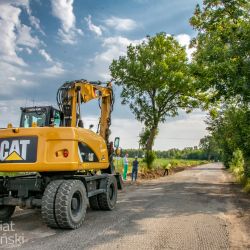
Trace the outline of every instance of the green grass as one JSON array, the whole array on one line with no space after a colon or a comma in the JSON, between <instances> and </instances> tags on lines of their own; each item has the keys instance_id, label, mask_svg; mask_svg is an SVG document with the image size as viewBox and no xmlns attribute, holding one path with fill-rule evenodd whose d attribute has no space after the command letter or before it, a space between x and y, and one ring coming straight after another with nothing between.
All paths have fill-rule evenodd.
<instances>
[{"instance_id":1,"label":"green grass","mask_svg":"<svg viewBox=\"0 0 250 250\"><path fill-rule=\"evenodd\" d=\"M23 174L24 173L16 172L0 172L0 176L14 176Z\"/></svg>"}]
</instances>

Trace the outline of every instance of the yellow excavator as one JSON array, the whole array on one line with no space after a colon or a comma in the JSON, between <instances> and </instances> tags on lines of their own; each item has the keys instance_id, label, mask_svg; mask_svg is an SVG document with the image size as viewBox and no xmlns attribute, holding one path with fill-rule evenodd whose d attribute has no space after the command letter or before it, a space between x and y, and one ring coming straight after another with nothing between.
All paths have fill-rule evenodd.
<instances>
[{"instance_id":1,"label":"yellow excavator","mask_svg":"<svg viewBox=\"0 0 250 250\"><path fill-rule=\"evenodd\" d=\"M8 221L14 213L16 205L22 208L41 208L42 218L49 227L76 229L82 225L88 204L93 210L113 210L116 204L117 196L117 190L122 188L121 176L115 172L113 161L114 149L119 147L119 137L115 138L114 143L109 141L111 120L111 114L114 103L114 97L111 83L107 83L104 87L100 82L89 82L85 80L78 80L64 83L58 90L57 95L58 110L51 106L27 107L21 108L20 127L14 127L9 123L7 128L0 129L0 172L19 172L23 174L0 177L0 222ZM81 105L94 99L98 99L101 112L97 132L84 128L81 118Z\"/></svg>"}]
</instances>

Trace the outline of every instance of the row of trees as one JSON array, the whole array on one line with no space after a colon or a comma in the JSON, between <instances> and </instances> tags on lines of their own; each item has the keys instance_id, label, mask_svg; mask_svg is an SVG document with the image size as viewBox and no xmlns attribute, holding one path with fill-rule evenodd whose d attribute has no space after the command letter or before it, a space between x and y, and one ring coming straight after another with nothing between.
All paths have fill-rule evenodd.
<instances>
[{"instance_id":1,"label":"row of trees","mask_svg":"<svg viewBox=\"0 0 250 250\"><path fill-rule=\"evenodd\" d=\"M200 144L200 146L198 147L188 147L183 149L179 149L175 148L167 150L158 150L154 151L155 154L157 158L177 159L198 160L210 160L217 161L221 160L221 157L220 152L217 147L215 148L210 145L207 148L207 145ZM128 156L132 158L136 157L143 158L145 157L145 151L141 149L123 149L124 154L127 153L130 155ZM201 140L201 143L204 139L205 141L205 138Z\"/></svg>"},{"instance_id":2,"label":"row of trees","mask_svg":"<svg viewBox=\"0 0 250 250\"><path fill-rule=\"evenodd\" d=\"M142 44L128 46L127 55L113 61L110 67L111 75L116 84L122 87L122 104L128 104L137 119L144 124L144 128L140 135L140 143L146 150L146 155L150 157L155 138L158 132L159 124L166 121L167 117L172 117L178 115L178 110L183 109L188 112L197 107L210 111L210 115L207 121L210 136L204 139L204 145L208 148L216 148L228 167L234 152L240 150L246 163L250 155L249 138L250 127L249 123L250 101L250 22L250 4L249 0L204 0L202 7L197 5L191 18L190 23L197 33L190 45L194 50L191 63L188 59L184 48L178 43L174 37L161 33L153 37L148 36Z\"/></svg>"},{"instance_id":3,"label":"row of trees","mask_svg":"<svg viewBox=\"0 0 250 250\"><path fill-rule=\"evenodd\" d=\"M250 154L250 15L250 2L243 0L205 0L203 10L198 6L196 7L195 14L190 21L191 25L198 31L197 37L193 40L192 44L196 49L191 66L191 70L200 85L200 88L207 96L202 103L205 108L209 109L210 115L207 120L208 129L210 133L211 143L215 142L219 150L226 167L231 167L233 171L241 175L241 179L250 177L250 166L249 162ZM237 171L233 170L237 167Z\"/></svg>"}]
</instances>

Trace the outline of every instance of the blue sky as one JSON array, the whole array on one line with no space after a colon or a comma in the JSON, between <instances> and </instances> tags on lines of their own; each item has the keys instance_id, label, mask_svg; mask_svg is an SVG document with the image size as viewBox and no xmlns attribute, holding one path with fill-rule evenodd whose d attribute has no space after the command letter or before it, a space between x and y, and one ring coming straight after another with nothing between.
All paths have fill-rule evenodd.
<instances>
[{"instance_id":1,"label":"blue sky","mask_svg":"<svg viewBox=\"0 0 250 250\"><path fill-rule=\"evenodd\" d=\"M9 121L18 126L20 106L34 105L55 104L55 100L57 88L65 81L78 79L99 80L110 80L108 68L112 60L126 53L126 48L130 43L138 44L148 35L154 35L159 32L175 35L182 46L186 46L189 57L191 57L191 52L188 48L189 41L195 34L188 22L192 14L196 4L202 2L194 0L178 0L174 1L166 0L66 0L0 0L0 118L0 127L5 127ZM201 137L206 133L203 120L206 114L196 111L188 115L182 112L179 117L169 118L167 122L160 125L160 133L155 144L155 149L166 149L176 147L180 148L197 145ZM119 89L115 86L116 104L113 116L112 135L121 137L123 147L137 147L137 138L142 126L134 118L128 108L120 105L119 98ZM92 103L83 108L83 115L86 126L91 123L95 124L98 116L97 103Z\"/></svg>"}]
</instances>

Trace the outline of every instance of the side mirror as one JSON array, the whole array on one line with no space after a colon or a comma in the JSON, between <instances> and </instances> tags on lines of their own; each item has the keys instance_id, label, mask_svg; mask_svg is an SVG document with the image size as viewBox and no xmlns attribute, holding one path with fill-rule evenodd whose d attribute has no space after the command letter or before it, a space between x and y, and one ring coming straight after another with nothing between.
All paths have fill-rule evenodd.
<instances>
[{"instance_id":1,"label":"side mirror","mask_svg":"<svg viewBox=\"0 0 250 250\"><path fill-rule=\"evenodd\" d=\"M119 137L115 137L114 143L114 147L117 148L119 147L120 138Z\"/></svg>"},{"instance_id":2,"label":"side mirror","mask_svg":"<svg viewBox=\"0 0 250 250\"><path fill-rule=\"evenodd\" d=\"M94 126L92 123L89 127L89 129L92 129Z\"/></svg>"}]
</instances>

